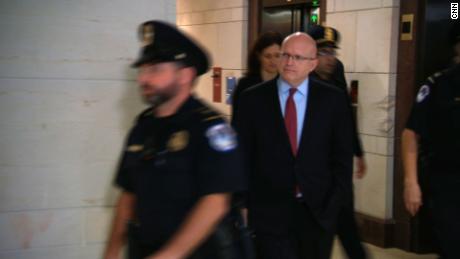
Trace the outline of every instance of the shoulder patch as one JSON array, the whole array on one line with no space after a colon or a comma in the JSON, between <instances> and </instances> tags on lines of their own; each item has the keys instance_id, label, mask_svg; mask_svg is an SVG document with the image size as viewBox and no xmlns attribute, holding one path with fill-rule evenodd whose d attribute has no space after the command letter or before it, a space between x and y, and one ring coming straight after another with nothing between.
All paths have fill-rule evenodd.
<instances>
[{"instance_id":1,"label":"shoulder patch","mask_svg":"<svg viewBox=\"0 0 460 259\"><path fill-rule=\"evenodd\" d=\"M418 104L419 103L422 102L430 93L430 89L428 85L424 85L419 89L416 100Z\"/></svg>"},{"instance_id":2,"label":"shoulder patch","mask_svg":"<svg viewBox=\"0 0 460 259\"><path fill-rule=\"evenodd\" d=\"M237 144L236 134L232 128L226 123L222 123L215 125L211 126L206 132L206 137L208 138L209 144L213 149L220 152L224 152L232 150L236 148Z\"/></svg>"}]
</instances>

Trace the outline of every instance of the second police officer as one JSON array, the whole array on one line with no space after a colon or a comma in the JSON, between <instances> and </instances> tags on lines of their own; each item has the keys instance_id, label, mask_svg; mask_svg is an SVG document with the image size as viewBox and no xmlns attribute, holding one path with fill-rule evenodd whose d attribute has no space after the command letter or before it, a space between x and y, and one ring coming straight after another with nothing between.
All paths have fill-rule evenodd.
<instances>
[{"instance_id":1,"label":"second police officer","mask_svg":"<svg viewBox=\"0 0 460 259\"><path fill-rule=\"evenodd\" d=\"M419 89L412 111L402 135L402 153L404 165L404 200L407 211L413 216L418 212L423 200L427 201L428 208L432 215L434 236L439 245L442 259L460 259L460 251L458 247L460 239L460 113L460 24L456 23L451 30L451 42L456 53L454 60L455 64L448 69L437 73L429 77L425 84ZM421 190L419 175L423 175L427 182L427 189Z\"/></svg>"}]
</instances>

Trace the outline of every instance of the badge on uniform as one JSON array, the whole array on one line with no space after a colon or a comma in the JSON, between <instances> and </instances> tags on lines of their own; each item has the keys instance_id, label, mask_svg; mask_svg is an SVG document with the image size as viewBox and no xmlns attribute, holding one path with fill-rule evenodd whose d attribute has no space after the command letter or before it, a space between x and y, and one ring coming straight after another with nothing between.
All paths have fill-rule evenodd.
<instances>
[{"instance_id":1,"label":"badge on uniform","mask_svg":"<svg viewBox=\"0 0 460 259\"><path fill-rule=\"evenodd\" d=\"M155 34L153 25L151 24L146 24L142 29L142 45L145 46L149 45L153 43Z\"/></svg>"},{"instance_id":2,"label":"badge on uniform","mask_svg":"<svg viewBox=\"0 0 460 259\"><path fill-rule=\"evenodd\" d=\"M178 131L180 132L173 133L169 139L167 143L167 149L172 152L176 152L181 150L185 148L188 144L189 140L189 133L186 131Z\"/></svg>"},{"instance_id":3,"label":"badge on uniform","mask_svg":"<svg viewBox=\"0 0 460 259\"><path fill-rule=\"evenodd\" d=\"M422 102L430 93L430 89L428 85L423 85L418 92L416 100L418 104L419 103Z\"/></svg>"},{"instance_id":4,"label":"badge on uniform","mask_svg":"<svg viewBox=\"0 0 460 259\"><path fill-rule=\"evenodd\" d=\"M235 149L237 145L236 134L230 126L225 123L215 125L209 128L206 132L206 137L208 138L210 146L215 150L220 152L224 152L229 151Z\"/></svg>"},{"instance_id":5,"label":"badge on uniform","mask_svg":"<svg viewBox=\"0 0 460 259\"><path fill-rule=\"evenodd\" d=\"M334 34L333 30L329 27L325 27L324 36L325 39L329 41L334 41Z\"/></svg>"}]
</instances>

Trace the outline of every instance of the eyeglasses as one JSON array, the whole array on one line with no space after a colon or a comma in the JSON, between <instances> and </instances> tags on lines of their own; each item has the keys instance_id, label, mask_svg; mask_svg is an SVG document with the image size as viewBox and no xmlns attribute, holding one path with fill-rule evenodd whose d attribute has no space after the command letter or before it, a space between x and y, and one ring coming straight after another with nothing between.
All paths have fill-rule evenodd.
<instances>
[{"instance_id":1,"label":"eyeglasses","mask_svg":"<svg viewBox=\"0 0 460 259\"><path fill-rule=\"evenodd\" d=\"M333 57L337 56L337 54L335 50L319 50L317 54L319 56L335 56Z\"/></svg>"},{"instance_id":2,"label":"eyeglasses","mask_svg":"<svg viewBox=\"0 0 460 259\"><path fill-rule=\"evenodd\" d=\"M298 62L308 60L314 60L317 58L315 57L306 57L298 55L292 55L288 53L281 53L281 58L285 60L287 60L291 59L295 62Z\"/></svg>"}]
</instances>

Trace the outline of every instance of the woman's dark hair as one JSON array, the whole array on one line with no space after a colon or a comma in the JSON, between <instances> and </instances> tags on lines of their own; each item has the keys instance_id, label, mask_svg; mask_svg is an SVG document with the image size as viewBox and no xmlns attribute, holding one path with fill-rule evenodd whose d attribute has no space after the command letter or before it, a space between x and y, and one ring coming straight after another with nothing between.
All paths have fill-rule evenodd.
<instances>
[{"instance_id":1,"label":"woman's dark hair","mask_svg":"<svg viewBox=\"0 0 460 259\"><path fill-rule=\"evenodd\" d=\"M247 69L246 76L253 75L260 75L261 64L259 57L263 50L268 47L272 46L274 44L281 46L283 39L280 33L269 31L271 32L266 32L260 35L254 44L250 51L248 55L247 65Z\"/></svg>"}]
</instances>

